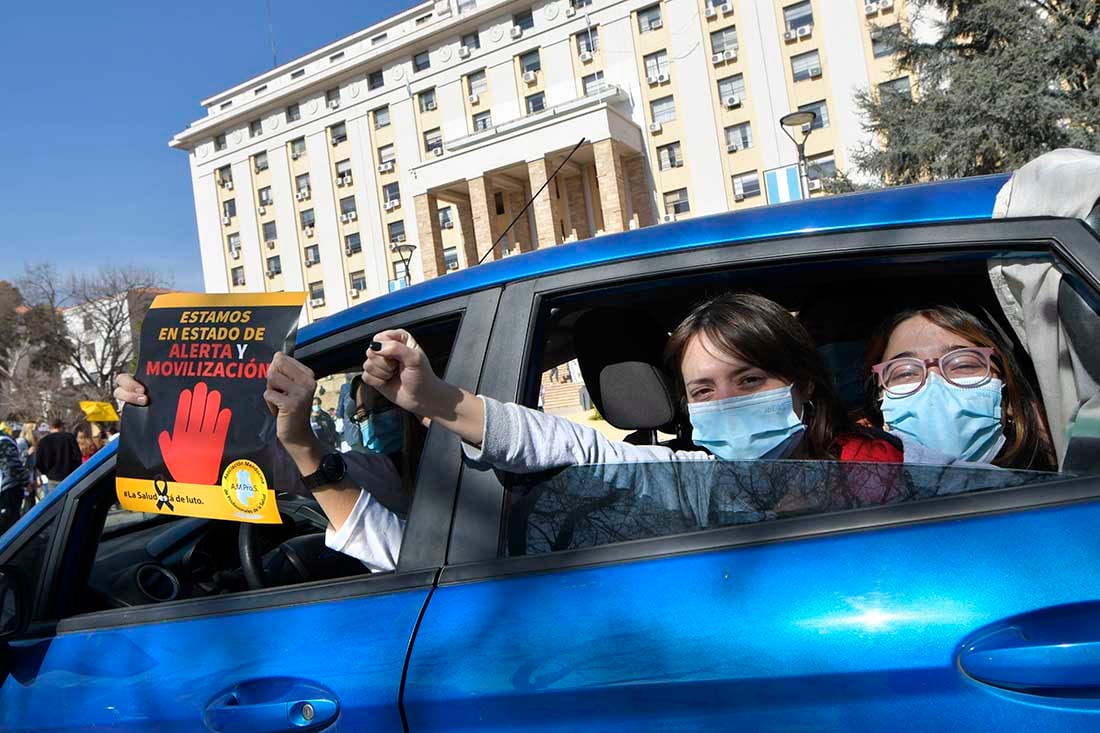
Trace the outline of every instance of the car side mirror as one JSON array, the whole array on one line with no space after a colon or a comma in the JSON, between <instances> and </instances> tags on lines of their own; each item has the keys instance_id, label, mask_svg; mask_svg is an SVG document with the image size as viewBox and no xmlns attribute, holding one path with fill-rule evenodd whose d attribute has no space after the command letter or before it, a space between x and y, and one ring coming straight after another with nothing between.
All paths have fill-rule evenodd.
<instances>
[{"instance_id":1,"label":"car side mirror","mask_svg":"<svg viewBox=\"0 0 1100 733\"><path fill-rule=\"evenodd\" d=\"M28 625L29 615L27 586L18 569L10 566L0 566L0 640L17 637L24 633Z\"/></svg>"}]
</instances>

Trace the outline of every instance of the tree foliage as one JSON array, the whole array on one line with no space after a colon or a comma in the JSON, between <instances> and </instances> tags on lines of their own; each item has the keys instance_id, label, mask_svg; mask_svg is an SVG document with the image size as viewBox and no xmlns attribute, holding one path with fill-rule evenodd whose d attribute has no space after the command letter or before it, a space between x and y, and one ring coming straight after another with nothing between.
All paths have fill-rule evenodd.
<instances>
[{"instance_id":1,"label":"tree foliage","mask_svg":"<svg viewBox=\"0 0 1100 733\"><path fill-rule=\"evenodd\" d=\"M883 40L897 49L897 77L909 75L914 95L869 89L856 95L874 141L854 153L854 160L864 171L892 184L1010 171L1043 153L1063 146L1100 150L1100 0L911 0L911 22L880 29ZM918 30L923 27L933 28L932 38Z\"/></svg>"}]
</instances>

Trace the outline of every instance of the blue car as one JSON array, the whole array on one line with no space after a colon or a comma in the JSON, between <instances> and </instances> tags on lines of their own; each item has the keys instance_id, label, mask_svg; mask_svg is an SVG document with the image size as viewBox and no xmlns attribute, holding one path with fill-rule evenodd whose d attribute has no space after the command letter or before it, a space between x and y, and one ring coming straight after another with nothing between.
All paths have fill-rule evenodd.
<instances>
[{"instance_id":1,"label":"blue car","mask_svg":"<svg viewBox=\"0 0 1100 733\"><path fill-rule=\"evenodd\" d=\"M114 446L102 450L0 539L0 730L277 731L999 730L1094 731L1100 725L1100 493L1100 424L1049 425L1068 440L1060 473L956 467L891 467L908 489L880 502L843 508L817 499L851 476L827 461L733 463L709 488L719 508L702 524L606 484L597 465L517 477L465 461L458 438L436 426L419 434L402 467L413 495L396 572L375 573L324 546L325 517L309 498L279 496L283 523L260 528L222 521L122 513L114 509ZM1100 375L1100 240L1087 221L1060 218L994 219L990 215L1003 175L817 199L635 230L494 261L394 292L313 324L300 332L294 356L338 382L358 370L370 334L395 326L410 330L447 381L488 396L554 411L552 395L591 400L607 422L570 414L633 442L686 441L684 412L638 387L627 410L594 377L608 364L655 361L654 347L704 295L750 289L781 302L808 324L847 404L860 405L862 346L871 328L902 304L952 302L1001 324L1040 387L1050 380L1008 323L990 280L991 267L1037 266L1060 278L1044 321L1084 376ZM723 514L722 492L795 487L807 498L796 511ZM688 466L648 480L691 482ZM1082 417L1097 394L1080 378Z\"/></svg>"}]
</instances>

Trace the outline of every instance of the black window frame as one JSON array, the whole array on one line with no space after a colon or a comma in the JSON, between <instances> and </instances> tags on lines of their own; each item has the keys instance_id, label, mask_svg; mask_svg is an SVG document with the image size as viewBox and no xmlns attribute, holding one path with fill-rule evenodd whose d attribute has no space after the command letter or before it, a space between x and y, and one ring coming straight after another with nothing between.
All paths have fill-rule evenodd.
<instances>
[{"instance_id":1,"label":"black window frame","mask_svg":"<svg viewBox=\"0 0 1100 733\"><path fill-rule=\"evenodd\" d=\"M505 328L493 330L478 393L503 401L522 402L528 394L538 369L503 370L489 365L533 364L545 337L538 320L545 301L575 292L645 280L664 273L679 275L789 263L796 265L849 258L889 260L893 256L923 255L942 257L970 252L1002 253L1008 250L1047 251L1100 299L1100 236L1084 224L1071 219L1037 218L1028 220L960 222L852 230L712 245L511 282L501 297L499 312L510 314ZM1067 478L1035 485L956 495L922 501L728 527L543 554L507 557L505 545L506 535L505 488L496 472L472 465L464 466L446 565L438 583L446 585L528 573L657 558L671 555L818 537L824 535L970 517L991 512L1024 510L1100 498L1100 477Z\"/></svg>"}]
</instances>

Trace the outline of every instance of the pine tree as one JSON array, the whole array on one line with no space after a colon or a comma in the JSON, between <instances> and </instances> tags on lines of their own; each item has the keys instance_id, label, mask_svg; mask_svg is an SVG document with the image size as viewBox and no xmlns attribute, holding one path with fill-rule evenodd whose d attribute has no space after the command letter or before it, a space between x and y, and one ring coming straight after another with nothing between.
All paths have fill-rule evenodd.
<instances>
[{"instance_id":1,"label":"pine tree","mask_svg":"<svg viewBox=\"0 0 1100 733\"><path fill-rule=\"evenodd\" d=\"M892 184L1010 171L1043 153L1064 146L1100 151L1100 0L910 0L911 14L917 21L939 15L934 39L917 39L914 22L882 30L883 40L897 49L897 76L910 75L914 94L869 89L856 95L874 141L853 153L855 161L864 172Z\"/></svg>"}]
</instances>

